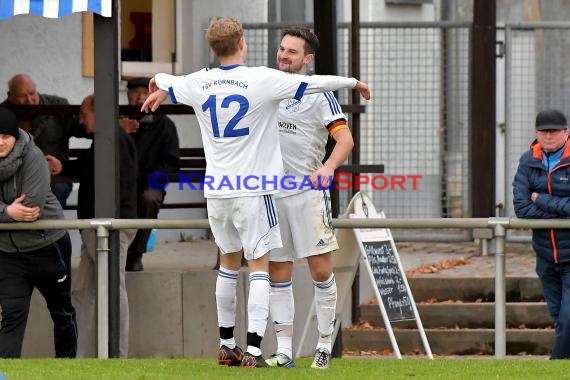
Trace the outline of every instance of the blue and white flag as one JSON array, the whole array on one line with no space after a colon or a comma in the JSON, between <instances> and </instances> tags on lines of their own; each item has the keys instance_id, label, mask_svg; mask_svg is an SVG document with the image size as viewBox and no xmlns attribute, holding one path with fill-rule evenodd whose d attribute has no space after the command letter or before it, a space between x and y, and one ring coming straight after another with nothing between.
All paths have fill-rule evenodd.
<instances>
[{"instance_id":1,"label":"blue and white flag","mask_svg":"<svg viewBox=\"0 0 570 380\"><path fill-rule=\"evenodd\" d=\"M112 0L0 0L0 19L6 19L21 14L30 14L50 18L58 18L66 16L74 12L82 12L86 11L96 13L106 17L112 17Z\"/></svg>"}]
</instances>

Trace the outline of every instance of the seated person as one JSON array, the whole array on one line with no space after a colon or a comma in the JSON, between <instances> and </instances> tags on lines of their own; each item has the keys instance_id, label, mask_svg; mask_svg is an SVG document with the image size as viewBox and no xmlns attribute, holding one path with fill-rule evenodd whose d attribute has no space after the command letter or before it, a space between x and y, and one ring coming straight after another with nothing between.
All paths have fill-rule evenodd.
<instances>
[{"instance_id":1,"label":"seated person","mask_svg":"<svg viewBox=\"0 0 570 380\"><path fill-rule=\"evenodd\" d=\"M90 229L81 231L82 244L80 261L73 287L73 301L77 308L77 317L79 328L78 357L95 357L95 324L96 316L95 312L97 284L96 269L96 230ZM136 193L132 190L136 187L137 175L137 159L136 148L130 136L119 128L120 202L120 218L136 218ZM68 170L80 178L77 215L79 219L91 219L95 217L94 145L96 140L79 160L69 162ZM134 229L123 229L119 231L120 245L120 260L121 264L120 279L120 322L119 353L120 357L128 357L129 314L128 299L126 290L124 269L126 261L127 250L136 233ZM93 134L95 125L94 118L94 95L89 95L82 102L80 113L80 121L88 134Z\"/></svg>"},{"instance_id":2,"label":"seated person","mask_svg":"<svg viewBox=\"0 0 570 380\"><path fill-rule=\"evenodd\" d=\"M179 140L175 124L165 115L145 115L138 118L121 118L120 123L121 127L134 138L139 154L139 175L137 191L138 195L138 218L153 219L157 217L167 191L150 188L148 182L148 176L155 172L177 172L179 168L180 151ZM145 254L150 230L138 230L137 234L129 249L126 266L126 271L143 271L142 255ZM129 105L142 106L149 93L149 78L134 78L127 83L128 90L127 95Z\"/></svg>"},{"instance_id":3,"label":"seated person","mask_svg":"<svg viewBox=\"0 0 570 380\"><path fill-rule=\"evenodd\" d=\"M45 155L49 165L51 176L51 190L64 208L72 189L72 180L60 174L69 159L69 138L73 136L78 137L85 137L84 133L77 122L76 118L57 115L43 115L17 114L21 128L30 133L34 138L35 143ZM9 80L7 98L1 105L9 107L13 105L70 105L67 99L53 95L41 94L37 92L36 85L30 76L23 74L17 74Z\"/></svg>"}]
</instances>

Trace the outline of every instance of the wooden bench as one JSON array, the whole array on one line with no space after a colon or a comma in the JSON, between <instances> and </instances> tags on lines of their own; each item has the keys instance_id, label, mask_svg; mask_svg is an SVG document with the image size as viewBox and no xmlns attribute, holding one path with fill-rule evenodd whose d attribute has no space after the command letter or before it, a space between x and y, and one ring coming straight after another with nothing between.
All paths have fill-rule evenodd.
<instances>
[{"instance_id":1,"label":"wooden bench","mask_svg":"<svg viewBox=\"0 0 570 380\"><path fill-rule=\"evenodd\" d=\"M170 173L166 173L169 179L170 183L178 183L181 175L186 176L193 174L189 179L190 182L194 184L199 183L200 177L205 175L206 161L203 148L181 148L180 152L179 171ZM186 202L164 203L160 209L204 208L206 208L205 198L203 202ZM85 149L79 148L72 148L70 151L70 159L77 159ZM68 204L63 208L66 210L77 210L77 204Z\"/></svg>"},{"instance_id":2,"label":"wooden bench","mask_svg":"<svg viewBox=\"0 0 570 380\"><path fill-rule=\"evenodd\" d=\"M181 148L180 152L179 171L174 173L166 173L168 176L171 183L178 183L181 175L183 176L187 176L194 173L190 180L191 183L195 184L200 182L200 177L205 175L206 165L206 161L203 148ZM203 202L191 202L169 203L164 203L161 208L164 209L192 208L206 208L205 198Z\"/></svg>"}]
</instances>

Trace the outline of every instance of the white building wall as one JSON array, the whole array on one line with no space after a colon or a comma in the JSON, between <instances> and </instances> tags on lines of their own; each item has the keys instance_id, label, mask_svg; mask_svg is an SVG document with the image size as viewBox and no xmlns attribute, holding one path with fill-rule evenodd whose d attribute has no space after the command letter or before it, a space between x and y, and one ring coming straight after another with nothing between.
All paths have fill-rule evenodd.
<instances>
[{"instance_id":1,"label":"white building wall","mask_svg":"<svg viewBox=\"0 0 570 380\"><path fill-rule=\"evenodd\" d=\"M206 1L200 0L183 1L179 0L177 3L177 20L179 31L177 34L177 49L181 57L182 63L181 67L177 67L178 74L189 73L200 69L208 65L210 51L205 38L205 32L209 24L210 19L214 17L223 17L232 16L245 23L260 22L266 22L268 13L267 0L236 1L216 0L210 0Z\"/></svg>"},{"instance_id":2,"label":"white building wall","mask_svg":"<svg viewBox=\"0 0 570 380\"><path fill-rule=\"evenodd\" d=\"M2 51L2 63L0 67L0 98L2 102L6 97L8 80L14 75L20 73L27 73L35 80L39 92L66 97L73 104L77 104L88 94L93 92L93 78L83 77L81 57L82 45L82 14L73 14L61 19L48 19L34 16L22 15L0 21L0 51Z\"/></svg>"}]
</instances>

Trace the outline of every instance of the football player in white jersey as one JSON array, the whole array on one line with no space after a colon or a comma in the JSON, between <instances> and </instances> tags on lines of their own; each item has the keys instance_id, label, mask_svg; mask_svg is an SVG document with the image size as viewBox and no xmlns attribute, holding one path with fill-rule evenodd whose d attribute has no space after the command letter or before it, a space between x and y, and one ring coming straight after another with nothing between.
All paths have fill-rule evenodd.
<instances>
[{"instance_id":1,"label":"football player in white jersey","mask_svg":"<svg viewBox=\"0 0 570 380\"><path fill-rule=\"evenodd\" d=\"M194 108L200 127L207 164L206 180L203 184L211 229L222 254L215 291L220 335L219 364L252 367L267 366L260 348L269 312L269 251L282 246L277 214L273 196L279 189L279 177L284 175L277 124L277 112L280 100L292 98L300 99L304 93L330 91L342 88L356 88L366 100L371 96L367 85L354 79L334 76L307 76L287 74L270 68L244 66L247 47L241 23L233 18L220 18L212 21L206 33L209 45L221 62L218 68L206 69L184 76L158 74L150 81L149 88L151 93L141 108L143 112L153 111L169 96L174 103L181 102ZM243 355L234 338L236 306L236 285L242 255L248 260L249 278L247 350Z\"/></svg>"},{"instance_id":2,"label":"football player in white jersey","mask_svg":"<svg viewBox=\"0 0 570 380\"><path fill-rule=\"evenodd\" d=\"M333 177L335 169L345 161L353 148L354 142L345 117L333 93L327 92L305 96L299 100L292 99L281 101L279 110L280 141L286 175L295 175L297 183L308 177L312 183L320 184L322 189L283 190L275 196L282 237L283 247L270 251L270 312L277 336L277 352L265 361L271 366L293 367L292 346L294 307L292 280L293 261L297 258L307 258L310 272L313 280L319 336L312 368L327 369L330 365L337 296L335 277L332 270L331 252L339 248L331 225L328 190L321 190L329 187L329 179ZM317 36L306 28L284 29L277 55L277 62L279 70L299 74L306 74L308 64L313 61L319 42ZM323 165L327 135L332 136L336 144L330 156Z\"/></svg>"}]
</instances>

